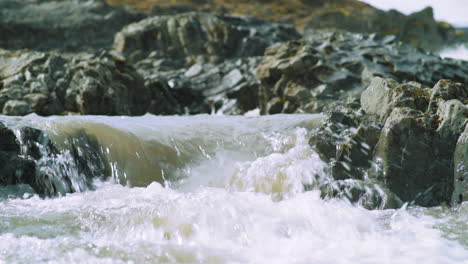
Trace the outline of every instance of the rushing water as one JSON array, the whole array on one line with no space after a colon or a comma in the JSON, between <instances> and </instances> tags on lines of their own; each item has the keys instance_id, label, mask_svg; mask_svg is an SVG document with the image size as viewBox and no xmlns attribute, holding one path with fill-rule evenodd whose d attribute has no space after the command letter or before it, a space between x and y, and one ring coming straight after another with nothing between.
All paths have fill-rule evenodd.
<instances>
[{"instance_id":1,"label":"rushing water","mask_svg":"<svg viewBox=\"0 0 468 264\"><path fill-rule=\"evenodd\" d=\"M15 120L47 130L56 143L66 145L62 137L68 131L81 128L98 139L112 163L112 177L107 182L96 182L96 190L70 194L61 197L44 199L34 194L30 186L10 186L0 188L0 263L325 263L468 263L468 202L454 208L432 208L406 207L396 210L367 210L343 200L334 199L322 200L318 190L305 191L303 186L329 179L326 166L308 144L308 135L320 121L321 115L281 115L262 117L226 117L222 116L158 117L148 115L143 117L62 117L42 118L31 116ZM6 121L15 119L4 117Z\"/></svg>"}]
</instances>

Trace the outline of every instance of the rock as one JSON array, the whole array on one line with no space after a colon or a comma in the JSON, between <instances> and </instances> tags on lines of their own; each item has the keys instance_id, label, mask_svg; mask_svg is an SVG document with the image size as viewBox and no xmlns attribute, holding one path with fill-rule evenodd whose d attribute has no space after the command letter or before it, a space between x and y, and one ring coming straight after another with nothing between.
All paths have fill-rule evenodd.
<instances>
[{"instance_id":1,"label":"rock","mask_svg":"<svg viewBox=\"0 0 468 264\"><path fill-rule=\"evenodd\" d=\"M8 100L10 101L6 102L4 106L2 111L4 114L11 115L25 115L32 112L28 103L24 101L20 100Z\"/></svg>"},{"instance_id":2,"label":"rock","mask_svg":"<svg viewBox=\"0 0 468 264\"><path fill-rule=\"evenodd\" d=\"M361 112L343 106L339 106L326 113L327 117L321 126L317 128L311 133L309 142L317 151L322 160L323 160L331 165L331 174L335 180L356 179L361 179L365 178L366 172L370 167L374 148L377 143L380 134L381 128L380 124L372 121L363 119Z\"/></svg>"},{"instance_id":3,"label":"rock","mask_svg":"<svg viewBox=\"0 0 468 264\"><path fill-rule=\"evenodd\" d=\"M468 107L459 100L466 100L466 90L464 86L447 80L442 80L429 91L431 95L429 104L427 93L423 96L425 103L415 104L415 100L422 96L420 92L403 94L396 96L388 96L392 90L397 91L399 84L389 88L381 79L376 81L379 85L371 84L366 93L362 93L362 101L366 101L364 97L376 98L377 102L384 109L388 109L385 100L379 101L377 88L388 93L386 98L394 98L389 100L395 107L387 118L374 154L374 165L369 171L369 176L383 181L391 191L404 201L413 202L422 206L434 206L443 203L449 203L460 191L454 193L454 184L458 189L462 188L457 182L458 171L454 168L454 159L460 159L454 157L457 141L468 122ZM385 120L385 116L381 115L379 120Z\"/></svg>"},{"instance_id":4,"label":"rock","mask_svg":"<svg viewBox=\"0 0 468 264\"><path fill-rule=\"evenodd\" d=\"M456 147L454 157L454 189L451 201L453 204L460 203L464 201L468 201L468 125L466 125L464 131L459 138Z\"/></svg>"},{"instance_id":5,"label":"rock","mask_svg":"<svg viewBox=\"0 0 468 264\"><path fill-rule=\"evenodd\" d=\"M415 110L405 107L397 107L392 112L386 122L376 148L374 157L375 165L370 172L370 176L384 182L398 197L404 201L412 201L416 200L417 204L425 206L433 206L445 201L445 188L447 188L447 179L443 179L444 175L439 174L441 168L432 149L432 122L431 118ZM433 197L433 193L440 195Z\"/></svg>"},{"instance_id":6,"label":"rock","mask_svg":"<svg viewBox=\"0 0 468 264\"><path fill-rule=\"evenodd\" d=\"M268 23L251 17L234 17L197 12L192 12L168 16L155 16L127 26L115 36L114 48L118 51L137 60L143 58L156 51L164 57L173 60L180 60L188 64L192 63L194 59L200 56L211 62L220 62L226 59L241 57L257 56L262 55L265 49L273 43L299 38L300 36L291 26Z\"/></svg>"},{"instance_id":7,"label":"rock","mask_svg":"<svg viewBox=\"0 0 468 264\"><path fill-rule=\"evenodd\" d=\"M49 50L57 50L70 52L83 51L91 51L102 48L107 48L111 46L114 34L127 24L134 22L143 18L143 14L118 7L111 7L101 0L54 1L35 1L1 0L0 5L0 44L0 48L13 49L30 49L42 51Z\"/></svg>"},{"instance_id":8,"label":"rock","mask_svg":"<svg viewBox=\"0 0 468 264\"><path fill-rule=\"evenodd\" d=\"M0 121L0 186L8 185L29 184L40 196L50 196L63 195L67 193L88 190L93 188L92 179L97 178L104 179L110 175L110 167L102 150L96 139L82 132L73 135L69 135L70 149L59 150L46 133L38 129L10 122L12 129Z\"/></svg>"},{"instance_id":9,"label":"rock","mask_svg":"<svg viewBox=\"0 0 468 264\"><path fill-rule=\"evenodd\" d=\"M176 0L169 1L165 0L142 0L138 1L128 0L106 0L110 3L129 6L149 11L154 10L154 15L162 15L175 14L197 10L202 11L254 16L269 22L294 24L300 32L306 31L311 28L315 29L326 28L340 29L360 33L372 33L376 32L391 39L396 38L409 44L432 50L437 50L449 43L457 42L462 43L464 39L461 33L449 24L444 22L435 22L432 9L428 8L410 15L405 15L395 10L383 11L357 0L279 0L257 1L243 1L241 5L235 1L222 0L210 1L202 0L198 1Z\"/></svg>"},{"instance_id":10,"label":"rock","mask_svg":"<svg viewBox=\"0 0 468 264\"><path fill-rule=\"evenodd\" d=\"M73 75L66 91L65 106L73 106L67 111L78 112L84 114L128 115L140 115L145 114L149 104L150 95L141 77L131 66L112 60L105 56L76 63L72 70Z\"/></svg>"},{"instance_id":11,"label":"rock","mask_svg":"<svg viewBox=\"0 0 468 264\"><path fill-rule=\"evenodd\" d=\"M366 113L369 114L376 115L380 122L385 121L395 107L402 107L406 106L416 110L424 111L428 108L430 94L429 89L425 89L420 86L414 85L412 83L402 84L401 85L392 79L383 79L379 77L375 77L365 91L361 94L361 104Z\"/></svg>"},{"instance_id":12,"label":"rock","mask_svg":"<svg viewBox=\"0 0 468 264\"><path fill-rule=\"evenodd\" d=\"M35 171L34 162L19 156L20 152L20 146L15 134L2 123L0 123L0 168L0 185L13 185L18 184L22 182L30 181L34 176Z\"/></svg>"},{"instance_id":13,"label":"rock","mask_svg":"<svg viewBox=\"0 0 468 264\"><path fill-rule=\"evenodd\" d=\"M144 77L145 81L153 87L169 87L174 91L193 90L192 94L199 94L193 98L206 98L198 103L198 107L194 104L178 103L176 98L171 99L174 103L178 104L189 113L198 113L221 112L225 114L242 114L258 107L258 80L254 72L262 54L267 47L275 43L299 38L300 36L291 26L272 24L250 17L233 17L220 14L214 14L199 12L190 12L173 15L151 17L137 23L129 25L116 35L114 48L119 52L125 55L130 62L134 62L139 73ZM150 107L150 112L159 111L160 106L155 100L151 105L159 107ZM180 110L172 111L165 106L163 112L180 113Z\"/></svg>"},{"instance_id":14,"label":"rock","mask_svg":"<svg viewBox=\"0 0 468 264\"><path fill-rule=\"evenodd\" d=\"M60 56L53 53L46 53L23 51L12 52L0 50L0 74L4 79L0 80L2 88L0 92L0 108L3 114L10 115L25 115L33 112L42 115L57 115L69 112L84 114L123 115L141 115L147 112L151 99L150 91L144 84L143 78L137 73L135 69L124 62L115 60L113 56L105 52L98 55L77 55L69 57Z\"/></svg>"},{"instance_id":15,"label":"rock","mask_svg":"<svg viewBox=\"0 0 468 264\"><path fill-rule=\"evenodd\" d=\"M447 23L438 23L434 18L433 13L433 9L429 7L414 13L407 16L395 10L385 11L379 10L375 8L369 7L358 9L350 10L335 8L324 8L323 12L317 16L312 16L310 21L306 28L306 32L309 29L340 29L352 32L361 33L372 33L376 32L383 36L394 35L399 40L412 45L418 47L428 50L435 51L442 49L449 42L456 41L455 28Z\"/></svg>"},{"instance_id":16,"label":"rock","mask_svg":"<svg viewBox=\"0 0 468 264\"><path fill-rule=\"evenodd\" d=\"M435 86L432 91L428 108L428 111L435 112L440 104L438 103L454 99L460 99L463 104L468 104L468 86L458 83L456 83L450 80L440 80Z\"/></svg>"},{"instance_id":17,"label":"rock","mask_svg":"<svg viewBox=\"0 0 468 264\"><path fill-rule=\"evenodd\" d=\"M321 197L325 199L330 198L334 198L345 199L352 203L363 207L370 210L379 209L394 209L399 208L404 204L401 200L384 186L379 183L373 182L367 182L359 180L338 180L340 181L335 181L325 184L320 187L321 193Z\"/></svg>"},{"instance_id":18,"label":"rock","mask_svg":"<svg viewBox=\"0 0 468 264\"><path fill-rule=\"evenodd\" d=\"M468 82L468 62L442 59L437 56L427 54L411 47L385 38L380 38L375 35L362 35L336 31L315 31L309 33L304 40L290 42L272 46L266 50L265 55L257 68L257 76L260 81L260 108L262 113L301 113L320 112L326 106L332 103L344 104L349 98L360 98L360 94L369 86L378 88L380 82L386 89L376 89L379 94L368 88L376 97L364 97L363 107L384 119L395 104L392 100L397 100L402 106L415 104L418 109L425 111L431 96L425 87L431 87L441 79L449 79L467 86ZM373 81L376 76L385 79L391 78L400 83L414 81L416 82L393 87L389 80L385 85L378 79ZM408 102L397 99L399 97L407 98ZM379 103L384 103L383 108ZM269 109L274 106L274 111Z\"/></svg>"},{"instance_id":19,"label":"rock","mask_svg":"<svg viewBox=\"0 0 468 264\"><path fill-rule=\"evenodd\" d=\"M459 202L465 196L466 188L464 184L465 166L465 138L464 131L468 122L468 106L462 102L466 100L466 89L464 85L443 79L430 89L415 82L401 84L390 79L374 78L366 91L361 95L362 109L358 101L353 100L343 105L332 104L325 108L327 117L321 125L311 132L309 142L316 150L322 160L330 164L330 172L334 180L329 183L333 188L325 188L324 193L329 194L333 197L345 197L356 203L361 196L371 197L369 206L379 200L365 188L344 184L346 182L360 181L366 185L375 183L388 191L384 192L392 195L394 201L407 202L423 206L434 206Z\"/></svg>"}]
</instances>

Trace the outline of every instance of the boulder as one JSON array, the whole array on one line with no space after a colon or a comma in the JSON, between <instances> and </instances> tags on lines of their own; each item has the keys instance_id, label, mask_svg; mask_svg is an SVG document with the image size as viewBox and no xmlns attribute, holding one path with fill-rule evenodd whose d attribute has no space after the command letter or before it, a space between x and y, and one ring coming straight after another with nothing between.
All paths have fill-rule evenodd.
<instances>
[{"instance_id":1,"label":"boulder","mask_svg":"<svg viewBox=\"0 0 468 264\"><path fill-rule=\"evenodd\" d=\"M68 135L69 148L59 150L46 132L35 128L18 124L11 120L7 120L8 125L0 121L0 186L10 185L27 184L31 186L35 192L42 196L54 196L74 192L93 189L93 179L98 178L104 179L110 175L110 168L106 157L96 139L81 131Z\"/></svg>"},{"instance_id":2,"label":"boulder","mask_svg":"<svg viewBox=\"0 0 468 264\"><path fill-rule=\"evenodd\" d=\"M0 51L0 76L4 77L0 81L2 88L0 92L0 108L3 114L10 115L23 115L31 113L48 116L61 114L69 112L84 114L123 115L141 115L146 113L150 103L151 98L149 90L145 87L143 78L130 66L124 62L120 61L110 54L105 52L98 55L78 55L67 57L51 53L46 53L27 51Z\"/></svg>"},{"instance_id":3,"label":"boulder","mask_svg":"<svg viewBox=\"0 0 468 264\"><path fill-rule=\"evenodd\" d=\"M375 150L373 160L374 164L369 171L369 176L385 183L391 191L404 201L412 202L424 206L432 206L450 202L454 194L454 185L459 186L457 178L458 172L454 167L454 160L459 158L454 157L458 140L468 122L468 107L461 101L466 101L466 88L461 84L446 80L442 80L428 91L414 84L407 88L404 94L400 88L410 85L408 84L400 84L378 78L374 80L362 95L363 108L370 114L376 115L378 120L385 123ZM382 107L378 109L373 107L371 102Z\"/></svg>"},{"instance_id":4,"label":"boulder","mask_svg":"<svg viewBox=\"0 0 468 264\"><path fill-rule=\"evenodd\" d=\"M417 83L411 83L401 84L391 79L384 79L379 77L375 77L365 91L361 94L361 104L364 111L368 114L375 115L379 122L385 121L395 107L409 107L416 110L424 111L428 108L430 93L430 89L423 88L422 86Z\"/></svg>"},{"instance_id":5,"label":"boulder","mask_svg":"<svg viewBox=\"0 0 468 264\"><path fill-rule=\"evenodd\" d=\"M255 56L262 55L265 49L273 43L301 38L293 27L287 25L271 24L252 17L235 17L197 12L191 12L169 16L155 16L127 26L115 36L114 49L135 60L146 57L152 52L158 52L160 56L176 60L180 60L190 65L199 57L211 62L219 62L231 58Z\"/></svg>"},{"instance_id":6,"label":"boulder","mask_svg":"<svg viewBox=\"0 0 468 264\"><path fill-rule=\"evenodd\" d=\"M375 208L375 202L380 201L379 194L363 187L376 184L384 190L385 195L393 197L394 206L405 202L422 206L435 206L443 204L458 203L465 199L467 189L465 185L466 171L466 127L468 123L468 107L466 103L467 90L464 85L448 80L441 80L432 89L424 88L421 84L414 82L400 84L393 80L376 77L362 94L360 101L350 101L343 105L332 104L324 108L327 117L322 124L311 132L309 142L323 160L330 165L330 172L333 179L321 194L333 197L345 197L351 201L358 202L361 197L367 197L366 207ZM351 183L360 182L358 187Z\"/></svg>"},{"instance_id":7,"label":"boulder","mask_svg":"<svg viewBox=\"0 0 468 264\"><path fill-rule=\"evenodd\" d=\"M465 201L468 201L468 125L466 125L464 131L458 140L455 151L454 158L454 189L451 202L455 204Z\"/></svg>"},{"instance_id":8,"label":"boulder","mask_svg":"<svg viewBox=\"0 0 468 264\"><path fill-rule=\"evenodd\" d=\"M131 11L120 7L111 7L101 0L90 0L58 1L54 0L40 1L2 0L0 6L0 48L11 49L29 49L41 51L52 50L57 50L69 52L86 51L93 51L97 49L109 48L112 44L114 34L127 24L134 22L143 18L143 14L135 11Z\"/></svg>"},{"instance_id":9,"label":"boulder","mask_svg":"<svg viewBox=\"0 0 468 264\"><path fill-rule=\"evenodd\" d=\"M403 14L395 10L383 11L363 2L356 0L258 0L241 2L229 0L199 0L195 1L179 0L141 0L137 1L131 0L106 0L110 3L129 6L152 12L157 15L174 14L198 10L202 11L254 16L270 22L293 24L301 33L310 29L338 29L360 33L377 33L382 36L389 36L393 35L400 40L412 45L430 50L437 50L450 43L461 42L466 38L450 24L443 22L438 22L434 20L432 8L427 8L409 15Z\"/></svg>"}]
</instances>

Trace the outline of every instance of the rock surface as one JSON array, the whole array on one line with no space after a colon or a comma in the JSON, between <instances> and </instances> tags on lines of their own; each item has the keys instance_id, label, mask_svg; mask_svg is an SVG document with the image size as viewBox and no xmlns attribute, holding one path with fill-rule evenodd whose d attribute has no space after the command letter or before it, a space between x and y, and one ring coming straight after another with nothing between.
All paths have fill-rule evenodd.
<instances>
[{"instance_id":1,"label":"rock surface","mask_svg":"<svg viewBox=\"0 0 468 264\"><path fill-rule=\"evenodd\" d=\"M351 179L364 181L369 184L375 182L387 188L389 192L395 194L393 204L398 204L397 201L408 202L423 206L432 206L459 202L464 198L466 191L465 181L466 145L464 131L468 121L468 89L464 85L447 80L441 80L432 89L424 88L421 84L414 82L401 84L393 80L375 77L361 96L361 109L358 100L343 106L330 106L326 121L311 134L310 144L315 147L323 159L331 164L333 178L340 181Z\"/></svg>"},{"instance_id":2,"label":"rock surface","mask_svg":"<svg viewBox=\"0 0 468 264\"><path fill-rule=\"evenodd\" d=\"M0 48L11 49L21 49L25 48L42 51L51 50L57 50L69 52L88 51L110 47L115 33L125 25L143 18L143 14L122 8L109 6L100 0L69 0L65 1L49 0L33 1L1 0L0 5Z\"/></svg>"},{"instance_id":3,"label":"rock surface","mask_svg":"<svg viewBox=\"0 0 468 264\"><path fill-rule=\"evenodd\" d=\"M239 16L247 15L254 16L272 22L294 24L298 30L302 32L306 29L340 29L360 33L371 33L376 32L383 36L394 35L400 40L412 45L430 50L438 50L447 44L466 41L466 33L457 30L452 26L443 22L438 22L434 20L432 8L427 8L409 15L405 15L395 10L383 11L357 0L244 0L238 1L216 0L174 0L170 1L162 0L106 0L112 4L129 6L148 11L153 9L156 14L171 14L199 10L197 11L228 13Z\"/></svg>"},{"instance_id":4,"label":"rock surface","mask_svg":"<svg viewBox=\"0 0 468 264\"><path fill-rule=\"evenodd\" d=\"M190 12L171 16L157 16L129 25L116 35L114 46L116 51L124 55L129 62L133 62L140 73L151 87L166 87L174 91L182 97L199 98L194 101L198 106L192 105L188 102L182 104L187 113L213 112L218 111L228 114L241 114L258 107L258 80L255 74L255 68L258 64L265 49L274 43L297 39L301 36L290 26L268 23L254 18L244 17L234 17L205 13ZM181 114L180 110L165 109L162 113L172 113ZM193 97L189 91L198 95ZM151 105L160 105L156 101Z\"/></svg>"},{"instance_id":5,"label":"rock surface","mask_svg":"<svg viewBox=\"0 0 468 264\"><path fill-rule=\"evenodd\" d=\"M209 62L220 62L226 59L244 57L261 56L266 48L273 43L301 38L291 25L271 24L252 17L234 17L204 13L191 12L172 16L155 16L127 26L115 36L114 48L125 55L136 59L145 57L152 52L157 52L162 57L170 58L172 60L181 60L188 64L192 64L198 59L203 59Z\"/></svg>"},{"instance_id":6,"label":"rock surface","mask_svg":"<svg viewBox=\"0 0 468 264\"><path fill-rule=\"evenodd\" d=\"M344 103L350 98L359 98L361 93L373 77L378 76L386 78L391 78L399 82L415 81L420 83L421 87L416 90L424 91L425 86L431 87L441 79L450 79L468 86L468 62L444 59L437 56L425 53L406 45L396 42L394 38L379 38L374 35L362 35L343 32L318 31L306 36L306 40L294 41L279 45L274 45L267 50L263 59L257 69L257 75L261 82L259 102L263 114L285 113L318 112L325 106L337 101ZM395 96L418 91L399 91Z\"/></svg>"},{"instance_id":7,"label":"rock surface","mask_svg":"<svg viewBox=\"0 0 468 264\"><path fill-rule=\"evenodd\" d=\"M0 122L0 186L22 184L29 184L40 196L54 196L74 192L88 190L93 188L92 179L97 178L107 178L110 174L110 169L105 156L94 138L83 133L69 135L70 149L60 151L46 133L38 129L22 125L10 120L5 122Z\"/></svg>"},{"instance_id":8,"label":"rock surface","mask_svg":"<svg viewBox=\"0 0 468 264\"><path fill-rule=\"evenodd\" d=\"M452 203L461 203L464 201L468 201L468 125L466 125L464 131L458 140L454 156L454 179L455 177L454 186L454 191L452 197Z\"/></svg>"},{"instance_id":9,"label":"rock surface","mask_svg":"<svg viewBox=\"0 0 468 264\"><path fill-rule=\"evenodd\" d=\"M40 115L57 115L67 113L114 115L140 115L145 114L150 102L149 92L144 85L143 79L134 69L123 62L117 60L107 53L103 53L97 56L75 56L70 58L50 53L15 51L0 51L0 72L2 89L0 91L0 108L3 114L10 115L23 115L31 113L36 113Z\"/></svg>"}]
</instances>

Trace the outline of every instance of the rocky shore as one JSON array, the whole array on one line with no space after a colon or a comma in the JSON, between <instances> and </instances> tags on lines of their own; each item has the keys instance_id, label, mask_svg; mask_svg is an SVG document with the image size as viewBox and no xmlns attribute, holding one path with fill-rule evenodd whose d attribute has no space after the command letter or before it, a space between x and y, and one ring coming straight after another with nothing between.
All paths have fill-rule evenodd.
<instances>
[{"instance_id":1,"label":"rocky shore","mask_svg":"<svg viewBox=\"0 0 468 264\"><path fill-rule=\"evenodd\" d=\"M324 6L319 16L312 16L299 29L305 29L301 35L293 25L271 23L254 17L228 15L233 6L227 5L225 11L210 7L217 12L200 11L192 5L164 7L146 13L109 5L100 0L32 1L5 0L0 3L0 110L2 115L26 115L32 113L44 116L73 114L94 115L178 115L208 113L242 114L258 108L262 114L324 112L328 116L321 126L310 133L310 143L330 166L334 181L320 186L323 197L345 197L368 208L386 208L396 208L407 202L423 206L460 203L468 199L468 62L442 58L425 50L436 50L453 40L457 34L452 26L434 22L431 9L407 17L398 13L384 12L363 4L366 20L356 20L360 13L336 12L337 5L354 6L355 1L332 1L326 5L321 1L299 1L311 8L315 5ZM95 175L108 175L108 165L96 140L86 134L70 135L70 141L77 141L70 152L72 164L59 164L64 171L46 170L63 155L43 131L27 127L12 129L12 124L0 124L0 185L30 184L36 192L48 196L77 191ZM414 24L431 28L430 34L420 35L417 27L405 32L394 31ZM77 184L66 176L69 169L77 170L84 180ZM375 19L398 22L366 28L359 25L371 25ZM274 1L267 1L266 5L271 8ZM36 149L38 144L44 147L41 152ZM284 18L275 22L290 22Z\"/></svg>"}]
</instances>

